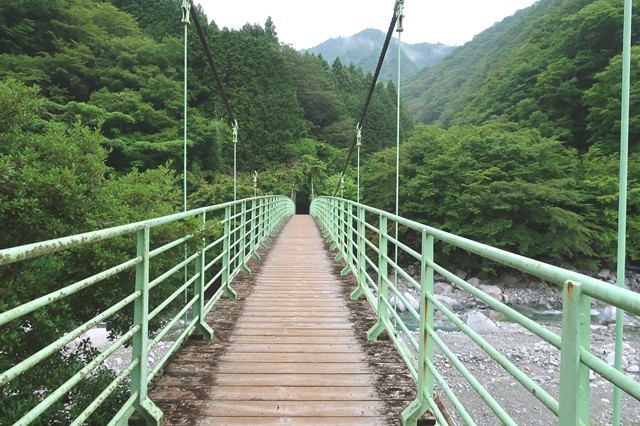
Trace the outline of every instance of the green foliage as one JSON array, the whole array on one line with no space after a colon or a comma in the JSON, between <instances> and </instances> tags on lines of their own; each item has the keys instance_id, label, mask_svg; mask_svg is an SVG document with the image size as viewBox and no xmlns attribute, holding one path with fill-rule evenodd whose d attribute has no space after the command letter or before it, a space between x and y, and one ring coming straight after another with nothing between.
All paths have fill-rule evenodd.
<instances>
[{"instance_id":1,"label":"green foliage","mask_svg":"<svg viewBox=\"0 0 640 426\"><path fill-rule=\"evenodd\" d=\"M621 125L620 120L622 83L621 79L622 71L622 58L620 54L611 59L610 64L601 72L595 76L595 84L584 93L584 102L589 107L589 111L587 128L590 133L590 142L599 149L607 153L613 153L618 151L619 147ZM630 148L633 150L640 146L638 142L640 135L640 118L632 111L637 111L640 104L640 99L633 94L630 100L630 108L632 112L630 118L629 138ZM631 79L632 84L631 89L632 94L637 93L640 88L640 72L637 65L640 61L640 46L632 46L632 56Z\"/></svg>"},{"instance_id":2,"label":"green foliage","mask_svg":"<svg viewBox=\"0 0 640 426\"><path fill-rule=\"evenodd\" d=\"M580 169L580 183L584 192L587 196L585 202L589 207L588 220L594 223L598 232L598 236L594 242L594 250L603 261L613 261L617 254L617 244L619 172L619 159L617 155L608 155L596 148L592 148L588 154L583 157ZM627 258L637 263L640 259L640 153L630 154L629 160L628 179L627 240Z\"/></svg>"},{"instance_id":3,"label":"green foliage","mask_svg":"<svg viewBox=\"0 0 640 426\"><path fill-rule=\"evenodd\" d=\"M0 220L5 226L0 238L0 247L10 247L173 213L179 204L175 175L166 167L140 173L136 171L117 179L105 164L107 155L99 129L90 129L77 122L70 124L43 121L36 115L44 102L33 89L10 79L0 83L0 105L4 106L0 123L0 133L3 143L0 147ZM0 311L7 310L131 258L135 249L135 241L123 237L96 244L83 250L72 250L1 268L0 273ZM3 326L0 332L0 370L4 371L58 338L61 330L71 330L130 293L133 277L121 274L92 288L92 298L83 293L70 296ZM31 407L68 379L97 354L85 343L72 350L65 350L55 354L34 370L42 373L23 374L0 390L4 402L0 408L0 419L13 423ZM92 399L96 397L114 377L110 371L101 368L90 375L73 391L67 394L47 413L43 424L68 424L71 416L78 415ZM115 335L130 328L132 309L126 309L109 320L108 326ZM124 396L121 389L95 415L93 422L103 425L105 416L110 417ZM183 254L176 252L153 262L152 273L155 277L179 260ZM184 233L184 229L178 225L157 232L154 241L169 241ZM151 305L155 306L176 288L169 282L153 291Z\"/></svg>"},{"instance_id":4,"label":"green foliage","mask_svg":"<svg viewBox=\"0 0 640 426\"><path fill-rule=\"evenodd\" d=\"M574 152L568 150L555 140L542 137L538 131L519 129L517 125L505 123L490 123L477 127L454 127L446 131L435 127L420 127L414 136L401 147L401 214L423 223L494 246L506 249L527 256L549 261L578 260L594 256L592 243L595 236L594 225L585 219L584 197L576 179L578 160ZM384 151L372 158L365 168L364 195L366 201L390 210L393 198L391 181L396 175L391 151ZM464 264L470 258L456 251L456 259Z\"/></svg>"},{"instance_id":5,"label":"green foliage","mask_svg":"<svg viewBox=\"0 0 640 426\"><path fill-rule=\"evenodd\" d=\"M536 128L545 136L554 136L571 146L584 150L610 132L610 111L614 111L615 104L608 100L611 94L620 94L615 80L620 80L619 67L605 71L613 57L620 52L622 40L622 0L541 0L529 8L518 12L477 36L474 40L457 49L434 68L426 70L407 87L408 108L421 122L441 124L445 126L483 123L495 117L502 117L528 128ZM634 9L634 25L636 38L640 14L636 5ZM593 86L598 80L602 81L601 87Z\"/></svg>"}]
</instances>

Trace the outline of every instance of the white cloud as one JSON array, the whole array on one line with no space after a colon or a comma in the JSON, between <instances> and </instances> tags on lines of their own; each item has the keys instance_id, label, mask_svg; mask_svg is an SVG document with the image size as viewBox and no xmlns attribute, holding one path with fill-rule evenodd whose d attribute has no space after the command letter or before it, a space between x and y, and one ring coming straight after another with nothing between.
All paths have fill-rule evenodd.
<instances>
[{"instance_id":1,"label":"white cloud","mask_svg":"<svg viewBox=\"0 0 640 426\"><path fill-rule=\"evenodd\" d=\"M208 17L222 27L239 28L247 22L264 24L268 16L272 16L281 42L290 44L299 49L311 47L331 37L348 36L366 28L376 28L386 32L392 16L395 0L332 0L308 1L300 0L293 2L289 0L235 0L231 2L222 3L216 0L199 0ZM460 45L470 40L475 35L518 10L532 4L537 0L405 0L405 17L403 40L413 43L422 42L440 42L451 45Z\"/></svg>"}]
</instances>

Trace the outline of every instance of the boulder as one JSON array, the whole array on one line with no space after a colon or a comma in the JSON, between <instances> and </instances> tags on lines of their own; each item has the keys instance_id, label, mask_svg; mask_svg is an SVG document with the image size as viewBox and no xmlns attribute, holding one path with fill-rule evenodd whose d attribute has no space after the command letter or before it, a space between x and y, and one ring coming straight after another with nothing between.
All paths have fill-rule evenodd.
<instances>
[{"instance_id":1,"label":"boulder","mask_svg":"<svg viewBox=\"0 0 640 426\"><path fill-rule=\"evenodd\" d=\"M520 282L520 280L516 277L512 275L507 275L503 277L501 281L502 283L505 287L514 286Z\"/></svg>"},{"instance_id":2,"label":"boulder","mask_svg":"<svg viewBox=\"0 0 640 426\"><path fill-rule=\"evenodd\" d=\"M500 301L502 300L502 291L499 287L491 285L481 285L480 284L479 289L490 296Z\"/></svg>"},{"instance_id":3,"label":"boulder","mask_svg":"<svg viewBox=\"0 0 640 426\"><path fill-rule=\"evenodd\" d=\"M461 303L454 299L450 297L442 295L438 295L437 294L436 299L442 303L451 310L454 311L458 311L463 309L463 307Z\"/></svg>"},{"instance_id":4,"label":"boulder","mask_svg":"<svg viewBox=\"0 0 640 426\"><path fill-rule=\"evenodd\" d=\"M605 325L612 324L616 322L616 308L612 306L607 306L596 316L595 321L596 324Z\"/></svg>"},{"instance_id":5,"label":"boulder","mask_svg":"<svg viewBox=\"0 0 640 426\"><path fill-rule=\"evenodd\" d=\"M476 277L471 277L467 282L471 285L477 288L480 286L480 279Z\"/></svg>"},{"instance_id":6,"label":"boulder","mask_svg":"<svg viewBox=\"0 0 640 426\"><path fill-rule=\"evenodd\" d=\"M449 294L453 292L453 288L450 284L443 282L438 281L434 285L434 292L437 294Z\"/></svg>"},{"instance_id":7,"label":"boulder","mask_svg":"<svg viewBox=\"0 0 640 426\"><path fill-rule=\"evenodd\" d=\"M419 300L414 297L414 295L409 292L404 292L404 296L409 303L412 307L415 310L419 312L420 308L420 305Z\"/></svg>"},{"instance_id":8,"label":"boulder","mask_svg":"<svg viewBox=\"0 0 640 426\"><path fill-rule=\"evenodd\" d=\"M609 279L611 277L611 273L609 269L603 269L599 271L596 276L600 279L605 280Z\"/></svg>"},{"instance_id":9,"label":"boulder","mask_svg":"<svg viewBox=\"0 0 640 426\"><path fill-rule=\"evenodd\" d=\"M610 352L610 353L606 355L606 362L610 365L614 365L615 358L615 354L614 352ZM623 355L622 358L622 366L624 369L628 368L629 364L627 357Z\"/></svg>"},{"instance_id":10,"label":"boulder","mask_svg":"<svg viewBox=\"0 0 640 426\"><path fill-rule=\"evenodd\" d=\"M469 313L467 317L466 324L474 331L479 334L491 334L500 331L499 327L492 320L488 318L480 312L474 310Z\"/></svg>"},{"instance_id":11,"label":"boulder","mask_svg":"<svg viewBox=\"0 0 640 426\"><path fill-rule=\"evenodd\" d=\"M467 272L459 269L457 271L456 269L455 275L464 280L466 278L467 274Z\"/></svg>"},{"instance_id":12,"label":"boulder","mask_svg":"<svg viewBox=\"0 0 640 426\"><path fill-rule=\"evenodd\" d=\"M395 296L391 296L389 299L390 305L395 307L395 311L397 312L401 312L401 313L406 311L406 307L400 298L396 298Z\"/></svg>"}]
</instances>

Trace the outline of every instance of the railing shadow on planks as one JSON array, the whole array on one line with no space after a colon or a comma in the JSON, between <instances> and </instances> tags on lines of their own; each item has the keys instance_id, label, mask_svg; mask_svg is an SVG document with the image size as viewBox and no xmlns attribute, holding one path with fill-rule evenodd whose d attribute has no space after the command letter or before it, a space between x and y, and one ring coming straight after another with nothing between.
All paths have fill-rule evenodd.
<instances>
[{"instance_id":1,"label":"railing shadow on planks","mask_svg":"<svg viewBox=\"0 0 640 426\"><path fill-rule=\"evenodd\" d=\"M460 373L502 424L512 425L517 423L465 365L434 329L434 312L439 311L473 342L557 417L560 425L590 424L590 371L597 373L635 399L640 401L640 383L602 360L590 351L590 318L591 300L598 300L634 314L640 314L640 295L584 275L527 258L448 233L374 208L339 198L319 197L312 201L311 212L326 238L338 252L336 259L342 259L346 264L342 274L353 274L357 280L357 287L352 294L353 300L364 295L377 314L377 323L368 331L368 339L375 340L385 330L404 360L417 386L417 397L402 413L402 424L416 424L418 418L430 409L440 424L448 424L449 415L435 399L434 389L446 396L448 404L465 424L476 423L444 378L434 360L434 354L437 349ZM482 336L471 329L448 307L434 295L434 272L438 274L551 345L560 350L559 398L555 397L506 356L495 348ZM487 294L438 264L434 246L436 242L452 246L539 278L563 289L563 306L561 336ZM398 264L394 250L400 250L400 258L412 258L421 265L419 276L412 276ZM398 276L419 292L419 310L414 309L398 284ZM395 308L395 301L400 301L419 326L417 338ZM400 237L394 231L401 228Z\"/></svg>"},{"instance_id":2,"label":"railing shadow on planks","mask_svg":"<svg viewBox=\"0 0 640 426\"><path fill-rule=\"evenodd\" d=\"M80 412L70 424L79 425L92 421L91 416L115 390L124 385L129 387L129 397L108 424L125 424L136 410L151 424L161 424L163 414L147 396L148 384L159 374L167 361L196 328L207 340L214 335L204 318L224 293L234 299L235 293L230 285L234 277L242 271L249 272L245 265L250 257L259 258L256 251L275 234L288 217L295 213L295 205L288 197L266 196L226 203L117 227L0 250L0 277L6 278L11 272L8 268L36 268L38 260L53 256L72 256L80 251L90 256L93 251L106 249L111 244L128 247L129 258L122 258L100 271L82 271L91 275L70 283L59 283L47 294L34 294L32 300L10 300L0 305L7 307L0 315L0 333L16 333L26 339L37 313L56 308L62 303L80 303L93 297L92 292L103 286L117 286L123 289L124 296L91 318L73 318L75 329L62 331L24 357L13 357L10 348L0 348L0 365L10 366L0 374L0 396L4 404L21 399L21 389L10 386L17 377L28 374L41 375L43 384L38 388L35 405L9 419L0 419L0 423L25 425L37 420L46 422L47 410L64 399L79 383L104 368L104 361L118 349L131 344L132 359L87 407L70 407L74 399L67 399L63 410ZM83 334L117 316L125 319L126 327L110 346L99 353L71 377L62 380L54 386L50 386L52 372L37 371L41 363L51 357L64 357ZM179 331L170 348L152 369L147 361L149 352L180 324Z\"/></svg>"}]
</instances>

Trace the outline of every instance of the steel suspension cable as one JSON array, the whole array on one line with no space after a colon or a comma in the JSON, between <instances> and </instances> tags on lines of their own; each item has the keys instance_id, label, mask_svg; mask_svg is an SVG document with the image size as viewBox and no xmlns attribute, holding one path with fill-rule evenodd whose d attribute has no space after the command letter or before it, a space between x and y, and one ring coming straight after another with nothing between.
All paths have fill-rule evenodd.
<instances>
[{"instance_id":1,"label":"steel suspension cable","mask_svg":"<svg viewBox=\"0 0 640 426\"><path fill-rule=\"evenodd\" d=\"M391 39L398 18L397 13L397 3L394 7L394 11L380 56L377 65L361 114L358 124L358 126L363 127L367 114L370 102L374 92L379 76ZM334 194L335 197L340 189L340 183L344 176L347 169L357 143L357 135L356 135L351 145L342 171L336 188Z\"/></svg>"},{"instance_id":2,"label":"steel suspension cable","mask_svg":"<svg viewBox=\"0 0 640 426\"><path fill-rule=\"evenodd\" d=\"M191 4L191 16L201 43L203 49L211 70L212 75L215 81L226 109L230 126L238 125L223 84L221 80L208 43L198 17L197 11L193 0L189 0ZM240 144L243 151L243 157L248 164L250 170L255 170L251 157L248 156L247 150L243 140L240 138Z\"/></svg>"}]
</instances>

